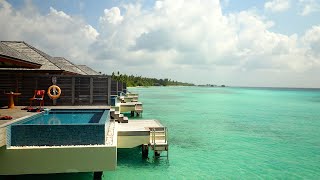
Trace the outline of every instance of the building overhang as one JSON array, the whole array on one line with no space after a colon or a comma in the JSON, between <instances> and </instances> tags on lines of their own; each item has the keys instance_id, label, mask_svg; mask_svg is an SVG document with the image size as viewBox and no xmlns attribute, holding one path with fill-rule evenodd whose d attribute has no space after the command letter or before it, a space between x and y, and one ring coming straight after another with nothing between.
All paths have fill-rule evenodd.
<instances>
[{"instance_id":1,"label":"building overhang","mask_svg":"<svg viewBox=\"0 0 320 180\"><path fill-rule=\"evenodd\" d=\"M0 65L1 69L3 67L11 68L10 67L14 68L15 67L20 68L24 68L39 69L41 66L41 64L39 64L22 60L21 59L17 59L15 58L2 55L0 55Z\"/></svg>"}]
</instances>

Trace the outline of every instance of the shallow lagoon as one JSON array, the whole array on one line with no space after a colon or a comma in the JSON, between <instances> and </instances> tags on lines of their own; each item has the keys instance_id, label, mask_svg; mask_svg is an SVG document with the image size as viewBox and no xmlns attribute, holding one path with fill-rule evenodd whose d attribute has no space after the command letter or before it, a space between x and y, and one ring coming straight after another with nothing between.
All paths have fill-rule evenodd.
<instances>
[{"instance_id":1,"label":"shallow lagoon","mask_svg":"<svg viewBox=\"0 0 320 180\"><path fill-rule=\"evenodd\" d=\"M161 123L169 128L169 141L170 145L169 156L169 163L164 159L154 162L150 162L141 158L139 149L119 150L117 171L106 173L105 179L153 179L203 179L214 178L219 179L242 178L249 178L254 179L258 178L315 179L320 177L320 137L318 133L320 129L320 90L308 89L243 88L221 88L199 87L151 87L149 88L133 88L129 90L139 93L139 98L143 103L144 109L143 118L150 119L159 119Z\"/></svg>"},{"instance_id":2,"label":"shallow lagoon","mask_svg":"<svg viewBox=\"0 0 320 180\"><path fill-rule=\"evenodd\" d=\"M318 179L320 175L320 90L310 89L284 89L262 88L221 88L199 87L152 87L148 88L131 88L130 91L139 93L139 99L143 104L144 108L143 119L159 119L161 123L169 128L169 162L164 158L154 162L141 159L141 153L139 148L131 149L119 149L118 154L118 166L116 172L104 172L104 179L231 179L272 179L302 179ZM16 179L92 179L92 173L71 174L20 176Z\"/></svg>"}]
</instances>

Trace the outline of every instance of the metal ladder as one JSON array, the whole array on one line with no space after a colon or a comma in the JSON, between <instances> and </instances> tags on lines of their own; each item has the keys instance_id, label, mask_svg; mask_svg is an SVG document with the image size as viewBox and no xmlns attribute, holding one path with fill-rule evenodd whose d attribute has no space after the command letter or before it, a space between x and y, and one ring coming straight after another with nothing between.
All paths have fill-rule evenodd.
<instances>
[{"instance_id":1,"label":"metal ladder","mask_svg":"<svg viewBox=\"0 0 320 180\"><path fill-rule=\"evenodd\" d=\"M167 157L168 160L168 145L169 147L168 140L168 128L166 127L150 127L150 146L154 153L154 158L159 157ZM164 152L162 151L166 151L166 155L164 156L160 156L161 152Z\"/></svg>"}]
</instances>

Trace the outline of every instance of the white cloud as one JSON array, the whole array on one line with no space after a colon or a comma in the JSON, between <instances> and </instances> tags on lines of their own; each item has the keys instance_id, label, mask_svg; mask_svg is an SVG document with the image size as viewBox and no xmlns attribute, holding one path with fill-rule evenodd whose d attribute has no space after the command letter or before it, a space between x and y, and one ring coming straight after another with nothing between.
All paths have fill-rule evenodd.
<instances>
[{"instance_id":1,"label":"white cloud","mask_svg":"<svg viewBox=\"0 0 320 180\"><path fill-rule=\"evenodd\" d=\"M302 7L302 11L301 9L300 15L305 16L309 15L310 14L315 12L319 12L320 10L320 3L318 1L314 0L299 0L300 3Z\"/></svg>"},{"instance_id":2,"label":"white cloud","mask_svg":"<svg viewBox=\"0 0 320 180\"><path fill-rule=\"evenodd\" d=\"M108 23L116 25L117 24L122 23L120 22L124 19L123 18L121 15L120 10L118 7L114 7L110 9L105 9L104 12L104 16L102 17L100 17L100 23Z\"/></svg>"},{"instance_id":3,"label":"white cloud","mask_svg":"<svg viewBox=\"0 0 320 180\"><path fill-rule=\"evenodd\" d=\"M269 10L273 12L282 12L288 10L290 7L290 0L271 0L267 1L264 5L265 9Z\"/></svg>"},{"instance_id":4,"label":"white cloud","mask_svg":"<svg viewBox=\"0 0 320 180\"><path fill-rule=\"evenodd\" d=\"M316 59L318 59L318 63L320 63L320 30L320 26L313 26L312 28L308 30L302 38L303 43L306 48L307 46L307 52L309 57L313 57Z\"/></svg>"},{"instance_id":5,"label":"white cloud","mask_svg":"<svg viewBox=\"0 0 320 180\"><path fill-rule=\"evenodd\" d=\"M162 61L166 61L166 68L170 65L174 66L199 64L217 66L237 66L244 69L267 68L292 68L292 70L299 70L299 66L291 66L289 62L284 59L289 54L296 53L297 45L297 35L288 36L271 32L268 29L273 26L273 22L269 21L253 12L247 11L226 15L222 14L221 7L219 1L207 1L206 3L195 1L159 1L155 3L154 11L142 11L140 5L132 5L128 6L121 24L116 27L108 26L110 31L104 31L98 40L99 47L97 52L100 59L121 59L124 64L130 61L136 62L135 58L153 63L160 67L162 66ZM300 69L306 69L302 65ZM169 64L167 62L169 58Z\"/></svg>"},{"instance_id":6,"label":"white cloud","mask_svg":"<svg viewBox=\"0 0 320 180\"><path fill-rule=\"evenodd\" d=\"M50 11L49 15L52 15L58 17L62 19L72 20L72 18L68 15L62 11L58 11L52 7L50 7Z\"/></svg>"},{"instance_id":7,"label":"white cloud","mask_svg":"<svg viewBox=\"0 0 320 180\"><path fill-rule=\"evenodd\" d=\"M272 32L273 22L253 11L245 11L223 14L219 0L195 1L166 0L155 2L153 8L143 9L142 4L124 4L123 6L106 9L99 19L98 31L83 20L72 16L64 12L51 8L48 14L42 15L35 13L30 17L25 17L22 11L15 10L5 1L0 4L0 25L2 29L0 38L4 40L24 40L56 56L64 56L77 63L88 63L97 70L107 74L118 70L122 72L162 78L168 77L183 81L189 81L199 83L222 83L238 85L259 85L264 81L268 82L266 86L279 85L279 81L284 86L297 86L289 77L305 77L305 82L299 81L301 86L320 86L320 84L314 85L314 75L319 75L320 61L319 55L320 33L319 26L315 26L309 30L301 37L295 34L289 35ZM282 71L285 75L279 79Z\"/></svg>"},{"instance_id":8,"label":"white cloud","mask_svg":"<svg viewBox=\"0 0 320 180\"><path fill-rule=\"evenodd\" d=\"M319 64L312 55L308 55L307 49L301 42L301 37L295 34L289 36L282 34L273 32L269 29L275 24L273 22L252 11L244 11L236 13L227 14L223 14L221 8L219 1L208 1L204 2L194 1L157 1L152 10L142 10L140 4L134 4L126 5L121 24L113 25L100 25L104 28L96 43L98 45L96 57L107 62L118 61L112 65L116 69L120 69L125 66L128 72L133 72L135 68L144 69L140 66L149 67L157 67L157 71L145 72L156 76L158 72L163 70L169 73L181 68L185 69L195 68L215 70L221 69L238 70L255 73L257 71L277 72L284 71L293 73L303 73L315 68L319 68ZM188 73L181 71L185 78Z\"/></svg>"},{"instance_id":9,"label":"white cloud","mask_svg":"<svg viewBox=\"0 0 320 180\"><path fill-rule=\"evenodd\" d=\"M32 8L30 3L26 9L22 9L18 11L12 8L10 4L5 1L0 1L0 25L1 27L0 40L10 40L25 41L37 47L46 52L55 56L63 56L70 59L76 59L80 63L88 62L93 58L87 58L91 56L88 51L90 44L94 42L99 33L90 25L86 24L82 19L76 18L69 15L62 11L59 11L50 6L49 14L43 15L34 10L37 8ZM32 11L29 9L35 9Z\"/></svg>"}]
</instances>

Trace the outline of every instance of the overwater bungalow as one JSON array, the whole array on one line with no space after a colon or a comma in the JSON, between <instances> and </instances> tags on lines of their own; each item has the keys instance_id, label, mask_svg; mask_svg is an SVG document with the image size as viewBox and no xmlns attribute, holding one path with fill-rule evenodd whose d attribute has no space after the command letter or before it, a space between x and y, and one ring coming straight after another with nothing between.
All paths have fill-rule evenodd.
<instances>
[{"instance_id":1,"label":"overwater bungalow","mask_svg":"<svg viewBox=\"0 0 320 180\"><path fill-rule=\"evenodd\" d=\"M117 165L117 148L129 148L141 146L144 157L148 156L149 147L154 153L154 157L159 156L160 152L168 150L167 129L156 120L128 120L112 106L112 100L116 99L119 95L127 92L125 83L112 80L110 76L103 75L84 65L76 65L62 57L53 57L23 41L0 41L0 92L4 92L0 97L0 114L12 116L12 120L0 120L0 175L35 174L78 172L96 172L95 177L101 177L102 171L115 170ZM44 107L38 108L39 112L28 112L31 100L38 104L44 103ZM42 93L42 98L30 98L37 95L38 91L48 92L48 96ZM59 93L49 91L52 86L60 88Z\"/></svg>"}]
</instances>

